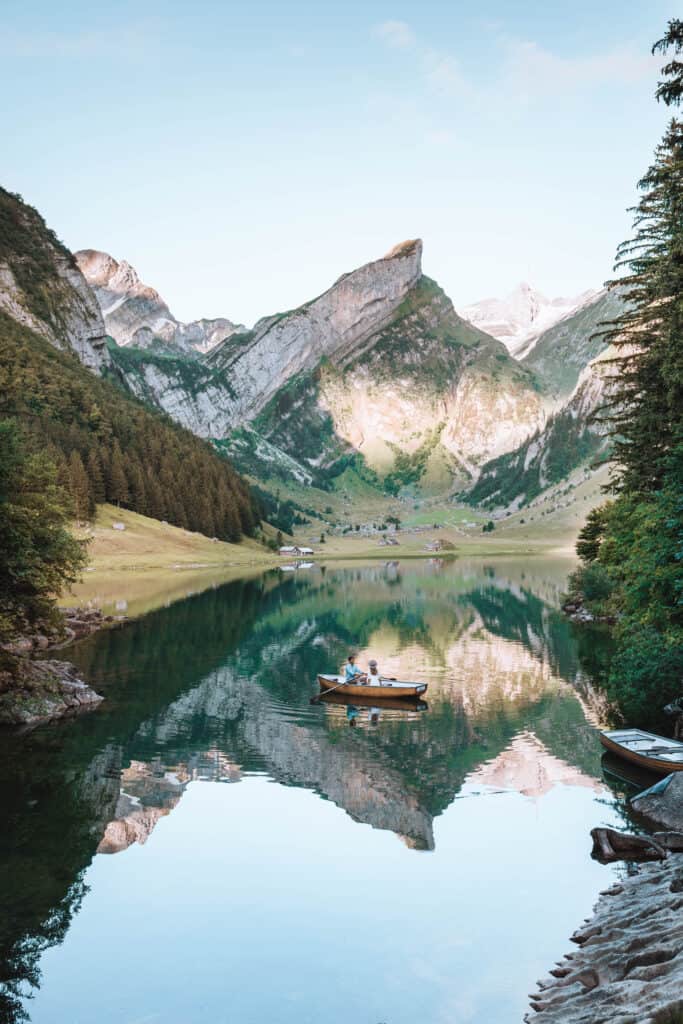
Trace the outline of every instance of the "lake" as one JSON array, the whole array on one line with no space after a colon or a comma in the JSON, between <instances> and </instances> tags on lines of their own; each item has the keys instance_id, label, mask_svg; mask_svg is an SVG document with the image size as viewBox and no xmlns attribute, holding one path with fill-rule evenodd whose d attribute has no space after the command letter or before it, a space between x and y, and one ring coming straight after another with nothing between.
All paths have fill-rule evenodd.
<instances>
[{"instance_id":1,"label":"lake","mask_svg":"<svg viewBox=\"0 0 683 1024\"><path fill-rule=\"evenodd\" d=\"M589 669L596 650L584 650L558 608L569 563L529 558L525 562L503 559L321 567L220 584L80 643L66 654L107 701L95 712L19 734L2 733L0 789L5 825L0 836L0 954L6 1018L18 1022L24 1010L33 1024L305 1024L504 1024L521 1021L536 982L571 945L568 940L616 872L590 860L590 827L624 824L624 787L603 774ZM386 709L311 702L317 672L335 671L353 648L362 667L374 655L383 674L429 682L425 707Z\"/></svg>"}]
</instances>

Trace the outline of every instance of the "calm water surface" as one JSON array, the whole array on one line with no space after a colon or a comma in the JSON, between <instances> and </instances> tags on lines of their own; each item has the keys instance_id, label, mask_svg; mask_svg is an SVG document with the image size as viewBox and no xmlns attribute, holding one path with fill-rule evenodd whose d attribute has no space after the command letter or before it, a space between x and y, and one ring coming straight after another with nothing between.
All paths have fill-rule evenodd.
<instances>
[{"instance_id":1,"label":"calm water surface","mask_svg":"<svg viewBox=\"0 0 683 1024\"><path fill-rule=\"evenodd\" d=\"M108 701L89 716L0 738L0 795L6 824L0 836L0 954L8 1020L20 1020L23 1007L33 1024L490 1024L520 1022L535 982L568 947L568 938L611 878L610 870L590 861L588 829L600 823L623 824L624 796L603 775L586 672L586 656L557 607L566 564L498 562L425 563L278 573L216 587L84 642L68 654ZM353 646L362 665L373 655L385 674L429 681L428 705L421 710L350 708L343 704L310 705L316 672L335 669Z\"/></svg>"}]
</instances>

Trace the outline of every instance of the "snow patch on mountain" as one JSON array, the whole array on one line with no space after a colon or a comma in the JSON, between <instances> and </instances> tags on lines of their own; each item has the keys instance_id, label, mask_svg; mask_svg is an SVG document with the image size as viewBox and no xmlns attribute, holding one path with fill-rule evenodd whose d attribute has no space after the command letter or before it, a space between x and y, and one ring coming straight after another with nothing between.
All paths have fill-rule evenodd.
<instances>
[{"instance_id":1,"label":"snow patch on mountain","mask_svg":"<svg viewBox=\"0 0 683 1024\"><path fill-rule=\"evenodd\" d=\"M574 313L583 306L593 301L599 293L595 290L588 290L575 297L549 299L526 282L522 282L505 298L486 298L463 308L460 314L471 323L504 343L509 351L515 358L522 359L530 353L538 337L551 326Z\"/></svg>"}]
</instances>

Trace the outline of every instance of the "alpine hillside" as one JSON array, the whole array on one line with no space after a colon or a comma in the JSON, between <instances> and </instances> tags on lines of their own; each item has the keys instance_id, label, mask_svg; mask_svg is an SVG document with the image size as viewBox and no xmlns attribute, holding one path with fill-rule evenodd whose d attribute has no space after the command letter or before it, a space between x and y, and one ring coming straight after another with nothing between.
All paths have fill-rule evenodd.
<instances>
[{"instance_id":1,"label":"alpine hillside","mask_svg":"<svg viewBox=\"0 0 683 1024\"><path fill-rule=\"evenodd\" d=\"M92 517L96 504L105 501L212 536L233 541L254 530L258 516L249 487L211 446L132 396L110 353L118 347L108 340L100 308L70 251L62 245L37 212L17 196L0 189L0 418L18 421L30 446L48 456L56 467L59 482L70 492L75 514L81 521Z\"/></svg>"}]
</instances>

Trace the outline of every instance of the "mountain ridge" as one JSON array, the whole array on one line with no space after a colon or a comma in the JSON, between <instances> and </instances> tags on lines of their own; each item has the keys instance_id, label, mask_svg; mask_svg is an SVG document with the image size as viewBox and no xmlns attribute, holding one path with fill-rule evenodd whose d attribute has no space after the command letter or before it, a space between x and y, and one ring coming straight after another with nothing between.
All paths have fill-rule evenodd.
<instances>
[{"instance_id":1,"label":"mountain ridge","mask_svg":"<svg viewBox=\"0 0 683 1024\"><path fill-rule=\"evenodd\" d=\"M84 248L73 254L80 270L97 299L108 334L122 347L131 346L187 355L204 354L231 335L246 330L245 326L236 324L225 318L202 319L184 324L177 320L164 300L155 289L141 281L134 267L125 260L119 261L104 251Z\"/></svg>"},{"instance_id":2,"label":"mountain ridge","mask_svg":"<svg viewBox=\"0 0 683 1024\"><path fill-rule=\"evenodd\" d=\"M549 299L526 282L522 282L504 298L486 298L464 307L461 312L463 317L504 343L511 355L521 360L532 351L539 336L559 321L571 315L595 298L598 293L594 290L588 290L574 297Z\"/></svg>"}]
</instances>

